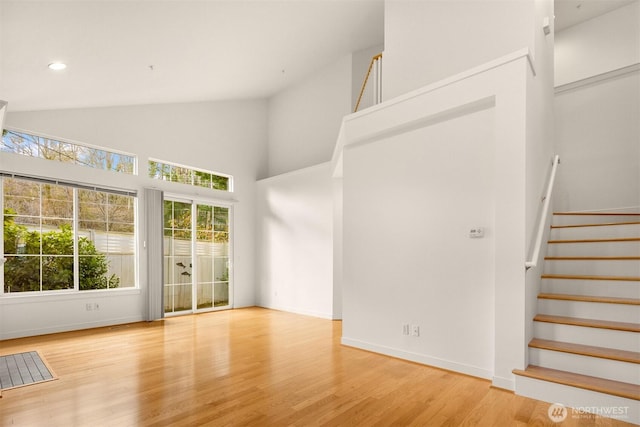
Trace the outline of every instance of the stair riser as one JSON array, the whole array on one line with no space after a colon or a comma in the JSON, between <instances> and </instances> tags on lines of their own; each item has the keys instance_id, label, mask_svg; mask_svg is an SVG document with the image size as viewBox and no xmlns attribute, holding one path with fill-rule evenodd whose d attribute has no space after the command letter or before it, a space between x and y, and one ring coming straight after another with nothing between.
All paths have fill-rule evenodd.
<instances>
[{"instance_id":1,"label":"stair riser","mask_svg":"<svg viewBox=\"0 0 640 427\"><path fill-rule=\"evenodd\" d=\"M624 222L635 222L640 221L640 215L554 215L552 219L552 225L569 225L592 224L621 223Z\"/></svg>"},{"instance_id":2,"label":"stair riser","mask_svg":"<svg viewBox=\"0 0 640 427\"><path fill-rule=\"evenodd\" d=\"M561 352L535 348L529 348L529 364L592 376L618 381L636 384L640 384L640 365L633 363L624 362Z\"/></svg>"},{"instance_id":3,"label":"stair riser","mask_svg":"<svg viewBox=\"0 0 640 427\"><path fill-rule=\"evenodd\" d=\"M617 414L610 417L626 422L640 425L640 406L637 401L582 389L531 378L516 375L516 384L515 388L516 394L550 403L559 403L571 408L600 408L601 412L617 410ZM567 422L573 422L579 425L581 412L568 410ZM585 425L591 425L590 419L583 418ZM549 421L545 417L545 422Z\"/></svg>"},{"instance_id":4,"label":"stair riser","mask_svg":"<svg viewBox=\"0 0 640 427\"><path fill-rule=\"evenodd\" d=\"M549 274L570 274L604 276L614 276L635 277L640 279L640 260L587 260L583 261L563 260L546 260L544 264L544 273Z\"/></svg>"},{"instance_id":5,"label":"stair riser","mask_svg":"<svg viewBox=\"0 0 640 427\"><path fill-rule=\"evenodd\" d=\"M598 238L623 238L627 237L640 236L640 224L626 224L624 225L601 226L583 227L555 228L551 229L549 238L552 240L579 239Z\"/></svg>"},{"instance_id":6,"label":"stair riser","mask_svg":"<svg viewBox=\"0 0 640 427\"><path fill-rule=\"evenodd\" d=\"M538 338L601 347L631 351L640 352L640 333L585 327L558 324L536 321L534 324L534 336Z\"/></svg>"},{"instance_id":7,"label":"stair riser","mask_svg":"<svg viewBox=\"0 0 640 427\"><path fill-rule=\"evenodd\" d=\"M613 321L631 323L640 323L640 306L634 305L586 302L576 301L542 299L538 299L538 313L558 316L562 316L587 319L592 319Z\"/></svg>"},{"instance_id":8,"label":"stair riser","mask_svg":"<svg viewBox=\"0 0 640 427\"><path fill-rule=\"evenodd\" d=\"M640 282L622 281L581 280L555 279L543 279L541 283L541 292L546 293L553 293L577 295L600 296L605 296L623 298L631 298L640 299Z\"/></svg>"},{"instance_id":9,"label":"stair riser","mask_svg":"<svg viewBox=\"0 0 640 427\"><path fill-rule=\"evenodd\" d=\"M586 243L551 243L547 245L547 251L546 256L550 256L554 257L561 256L640 256L640 242L636 241L629 241L627 242L608 242Z\"/></svg>"}]
</instances>

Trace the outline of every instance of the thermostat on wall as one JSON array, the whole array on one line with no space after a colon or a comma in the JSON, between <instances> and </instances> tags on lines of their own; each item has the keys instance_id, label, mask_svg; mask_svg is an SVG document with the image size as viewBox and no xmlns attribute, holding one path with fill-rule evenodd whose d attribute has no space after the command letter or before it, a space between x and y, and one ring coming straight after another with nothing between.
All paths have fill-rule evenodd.
<instances>
[{"instance_id":1,"label":"thermostat on wall","mask_svg":"<svg viewBox=\"0 0 640 427\"><path fill-rule=\"evenodd\" d=\"M469 237L472 238L480 238L484 237L484 228L482 227L474 227L476 228L471 228L469 232Z\"/></svg>"}]
</instances>

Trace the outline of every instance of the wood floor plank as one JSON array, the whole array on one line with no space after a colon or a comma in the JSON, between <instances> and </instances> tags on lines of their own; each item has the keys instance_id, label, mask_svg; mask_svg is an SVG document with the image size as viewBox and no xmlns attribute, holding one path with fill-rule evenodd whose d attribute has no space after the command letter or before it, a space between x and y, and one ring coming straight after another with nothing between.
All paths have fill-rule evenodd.
<instances>
[{"instance_id":1,"label":"wood floor plank","mask_svg":"<svg viewBox=\"0 0 640 427\"><path fill-rule=\"evenodd\" d=\"M340 345L341 322L257 308L250 308L173 318L158 322L135 324L12 340L0 341L2 353L38 350L56 372L57 381L6 391L0 401L0 425L36 425L71 426L262 426L357 425L361 426L514 425L552 425L543 416L550 404L518 396L492 387L487 381ZM598 417L592 425L609 426L610 420ZM563 425L578 426L577 422L569 420ZM623 426L624 422L616 421L612 425Z\"/></svg>"}]
</instances>

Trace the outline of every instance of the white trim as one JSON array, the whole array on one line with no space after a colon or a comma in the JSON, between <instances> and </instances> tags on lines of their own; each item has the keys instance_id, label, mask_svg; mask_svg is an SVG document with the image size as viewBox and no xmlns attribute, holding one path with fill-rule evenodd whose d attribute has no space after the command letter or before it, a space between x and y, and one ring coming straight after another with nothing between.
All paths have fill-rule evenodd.
<instances>
[{"instance_id":1,"label":"white trim","mask_svg":"<svg viewBox=\"0 0 640 427\"><path fill-rule=\"evenodd\" d=\"M19 128L9 126L3 129L13 132L22 133L37 137L56 141L93 149L115 154L128 156L133 158L133 170L131 174L123 173L125 175L138 175L138 156L133 153L111 148L108 148L96 145L58 137ZM91 169L103 170L107 169L95 168ZM112 171L111 172L121 173L123 172ZM79 166L88 167L84 165Z\"/></svg>"},{"instance_id":2,"label":"white trim","mask_svg":"<svg viewBox=\"0 0 640 427\"><path fill-rule=\"evenodd\" d=\"M129 287L127 288L99 289L100 290L80 290L76 291L72 289L68 290L52 291L44 291L40 292L36 291L30 292L10 293L12 294L5 293L4 297L0 298L0 305L27 304L46 302L56 302L76 300L85 300L89 296L92 298L108 298L117 297L125 295L140 295L142 290L138 287ZM12 295L9 297L6 295Z\"/></svg>"},{"instance_id":3,"label":"white trim","mask_svg":"<svg viewBox=\"0 0 640 427\"><path fill-rule=\"evenodd\" d=\"M76 145L83 147L91 148L95 149L109 152L117 154L127 155L132 157L137 158L137 155L133 153L111 148L109 148L97 145L73 140L50 135L35 131L9 126L4 129L15 132L28 134L29 135L38 137Z\"/></svg>"},{"instance_id":4,"label":"white trim","mask_svg":"<svg viewBox=\"0 0 640 427\"><path fill-rule=\"evenodd\" d=\"M234 207L232 203L224 202L218 202L211 199L194 198L188 195L182 194L172 194L164 192L163 195L163 201L170 201L183 203L191 205L192 213L192 232L191 249L192 275L191 279L192 293L192 308L188 310L165 312L163 317L168 317L177 316L185 314L193 314L230 309L234 308L234 294L235 290L234 269L234 240L235 236L234 223ZM227 255L228 275L227 285L228 287L228 304L224 306L215 306L202 309L197 309L197 277L198 273L197 248L196 230L197 226L193 218L196 218L196 210L198 204L228 209L228 251ZM214 287L217 282L214 277L213 283ZM163 282L163 287L168 285ZM163 255L163 260L166 256L167 255ZM170 285L177 285L173 283Z\"/></svg>"},{"instance_id":5,"label":"white trim","mask_svg":"<svg viewBox=\"0 0 640 427\"><path fill-rule=\"evenodd\" d=\"M114 326L132 323L142 322L144 320L140 314L135 316L131 316L98 321L77 323L73 323L48 327L31 329L15 330L8 333L0 334L0 340L12 339L14 338L29 337L48 334L97 328L101 327Z\"/></svg>"},{"instance_id":6,"label":"white trim","mask_svg":"<svg viewBox=\"0 0 640 427\"><path fill-rule=\"evenodd\" d=\"M398 104L434 91L499 67L526 57L530 69L535 77L535 71L533 67L533 60L530 52L528 48L524 48L460 73L404 94L382 103L349 115L344 118L348 121L386 109Z\"/></svg>"},{"instance_id":7,"label":"white trim","mask_svg":"<svg viewBox=\"0 0 640 427\"><path fill-rule=\"evenodd\" d=\"M158 158L148 157L146 164L147 167L145 176L153 180L157 180L166 182L170 182L176 184L182 184L199 187L203 188L208 189L233 193L234 191L234 179L232 175L200 168L183 164L173 162L159 159ZM193 184L169 181L149 176L148 171L149 162L155 162L160 164L173 166L199 172L207 173L213 175L225 178L227 178L229 185L228 184L229 190L222 190L211 188L204 187Z\"/></svg>"},{"instance_id":8,"label":"white trim","mask_svg":"<svg viewBox=\"0 0 640 427\"><path fill-rule=\"evenodd\" d=\"M631 65L623 67L606 72L582 79L572 82L560 85L555 87L555 94L559 94L567 91L592 85L604 81L628 74L640 71L640 63L636 63Z\"/></svg>"},{"instance_id":9,"label":"white trim","mask_svg":"<svg viewBox=\"0 0 640 427\"><path fill-rule=\"evenodd\" d=\"M495 387L506 390L510 391L514 391L515 389L515 378L507 378L495 376L492 379L492 386Z\"/></svg>"},{"instance_id":10,"label":"white trim","mask_svg":"<svg viewBox=\"0 0 640 427\"><path fill-rule=\"evenodd\" d=\"M234 206L239 201L235 200L220 199L213 197L207 197L206 195L182 193L163 191L165 199L171 199L176 201L192 203L194 202L198 203L199 202L209 204L215 204L221 207L226 207L230 208ZM156 189L158 188L152 187L145 187L147 188Z\"/></svg>"},{"instance_id":11,"label":"white trim","mask_svg":"<svg viewBox=\"0 0 640 427\"><path fill-rule=\"evenodd\" d=\"M383 346L349 338L343 336L341 340L341 344L348 346L403 359L422 364L484 379L492 379L494 374L490 370L449 360L389 347Z\"/></svg>"},{"instance_id":12,"label":"white trim","mask_svg":"<svg viewBox=\"0 0 640 427\"><path fill-rule=\"evenodd\" d=\"M4 121L5 115L7 111L8 106L8 102L6 101L0 100L0 131L4 129Z\"/></svg>"},{"instance_id":13,"label":"white trim","mask_svg":"<svg viewBox=\"0 0 640 427\"><path fill-rule=\"evenodd\" d=\"M43 184L51 184L61 186L69 187L74 189L87 190L127 196L137 198L137 190L130 190L96 184L89 184L72 180L59 179L55 178L49 178L44 176L16 173L18 172L7 172L0 168L0 178L7 178L37 182Z\"/></svg>"},{"instance_id":14,"label":"white trim","mask_svg":"<svg viewBox=\"0 0 640 427\"><path fill-rule=\"evenodd\" d=\"M333 174L334 177L341 177L343 161L344 141L348 136L346 128L350 121L358 119L377 113L438 90L461 82L516 61L526 58L529 69L535 77L534 59L528 48L523 48L501 57L447 78L404 94L392 99L343 117L337 140L334 149L331 161L334 169ZM477 99L470 103L465 103L465 105L469 105L489 99L486 97L482 99ZM414 123L405 123L397 127L405 127ZM434 114L429 114L429 119L433 118ZM443 113L442 110L434 115Z\"/></svg>"}]
</instances>

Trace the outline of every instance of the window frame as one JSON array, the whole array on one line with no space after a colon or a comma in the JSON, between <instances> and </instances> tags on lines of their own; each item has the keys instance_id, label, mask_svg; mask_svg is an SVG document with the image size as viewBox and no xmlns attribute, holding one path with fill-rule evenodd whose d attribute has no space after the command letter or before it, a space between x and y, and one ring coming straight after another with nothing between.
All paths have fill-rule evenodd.
<instances>
[{"instance_id":1,"label":"window frame","mask_svg":"<svg viewBox=\"0 0 640 427\"><path fill-rule=\"evenodd\" d=\"M82 295L93 292L129 292L134 291L138 293L140 289L139 228L139 198L136 191L124 190L91 185L79 184L74 182L58 180L8 173L0 171L0 204L3 209L3 224L0 228L3 232L3 238L0 242L0 254L2 261L0 268L0 298L6 298L54 295ZM72 189L73 195L73 215L72 221L73 255L73 288L54 290L43 290L15 292L5 292L5 267L6 263L4 241L4 217L5 199L4 188L5 178L10 178L35 182L41 185L56 185ZM79 229L80 211L79 193L83 190L130 197L133 211L133 241L132 245L133 269L133 286L101 289L80 289L80 277L79 272L80 264L79 241L82 236ZM43 217L41 211L39 217L41 223ZM110 252L100 253L108 256ZM45 256L41 252L37 257ZM42 287L42 276L39 283Z\"/></svg>"},{"instance_id":2,"label":"window frame","mask_svg":"<svg viewBox=\"0 0 640 427\"><path fill-rule=\"evenodd\" d=\"M3 132L2 140L0 140L0 153L12 154L25 157L45 160L65 164L71 164L86 168L93 169L125 175L134 176L138 176L138 158L135 154L121 150L106 148L91 144L85 143L63 138L55 137L37 132L34 132L7 126L9 127L0 128ZM78 160L66 162L55 159L48 159L45 157L29 155L24 153L4 149L5 146L3 140L5 130L9 132L28 135L32 137L53 141L82 149L92 150L97 153L100 152L120 156L125 156L131 159L132 168L131 172L121 171L106 168L96 167L77 161Z\"/></svg>"},{"instance_id":3,"label":"window frame","mask_svg":"<svg viewBox=\"0 0 640 427\"><path fill-rule=\"evenodd\" d=\"M147 162L147 177L153 180L157 180L165 182L187 185L197 188L201 188L228 193L234 193L234 179L232 175L213 171L177 163L150 157ZM164 174L161 176L155 175L151 176L151 162L161 166L168 166L183 169L193 173L198 172L227 179L227 190L210 187L195 184L195 174L192 175L191 182L184 182L165 179Z\"/></svg>"},{"instance_id":4,"label":"window frame","mask_svg":"<svg viewBox=\"0 0 640 427\"><path fill-rule=\"evenodd\" d=\"M228 289L228 305L203 308L196 308L193 304L190 310L177 311L173 312L165 312L165 317L170 317L231 309L235 307L234 297L235 293L235 269L234 265L235 257L235 204L231 202L219 199L172 192L164 192L163 202L168 201L191 204L192 219L197 217L193 215L197 212L197 205L205 205L228 209L228 250L227 259L228 277L227 281ZM191 252L193 257L197 257L197 239L193 238L191 244ZM191 222L190 232L194 238L197 231L197 220ZM191 281L191 286L197 286L197 276L194 274ZM192 302L195 303L197 299L196 295L192 294ZM198 260L194 260L197 269ZM163 283L163 287L168 284ZM164 300L163 302L163 311L164 309Z\"/></svg>"}]
</instances>

